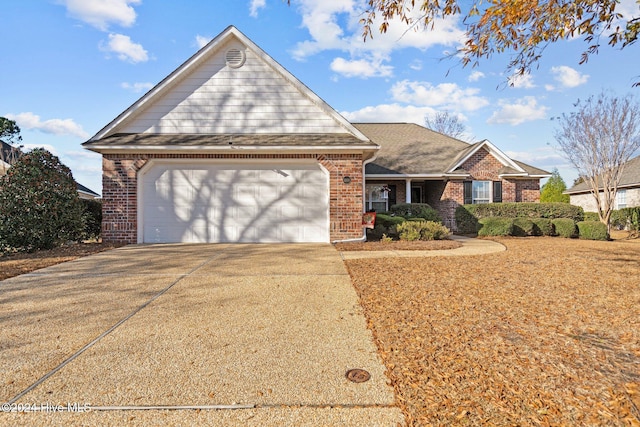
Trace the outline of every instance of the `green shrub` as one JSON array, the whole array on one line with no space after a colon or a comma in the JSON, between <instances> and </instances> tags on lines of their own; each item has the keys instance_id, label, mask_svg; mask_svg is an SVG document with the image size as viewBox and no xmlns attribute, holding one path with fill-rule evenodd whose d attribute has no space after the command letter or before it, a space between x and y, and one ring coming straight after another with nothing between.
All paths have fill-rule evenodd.
<instances>
[{"instance_id":1,"label":"green shrub","mask_svg":"<svg viewBox=\"0 0 640 427\"><path fill-rule=\"evenodd\" d=\"M612 211L611 218L611 226L620 230L625 229L630 231L635 232L639 231L640 227L640 207L630 207Z\"/></svg>"},{"instance_id":2,"label":"green shrub","mask_svg":"<svg viewBox=\"0 0 640 427\"><path fill-rule=\"evenodd\" d=\"M429 205L420 203L403 203L401 204L396 204L391 207L389 212L397 216L403 217L407 219L414 218L421 218L428 221L441 222L441 218L438 212Z\"/></svg>"},{"instance_id":3,"label":"green shrub","mask_svg":"<svg viewBox=\"0 0 640 427\"><path fill-rule=\"evenodd\" d=\"M568 238L573 238L578 237L578 229L575 222L571 219L567 218L559 218L551 220L554 227L555 234L561 237Z\"/></svg>"},{"instance_id":4,"label":"green shrub","mask_svg":"<svg viewBox=\"0 0 640 427\"><path fill-rule=\"evenodd\" d=\"M81 199L84 210L84 217L85 225L83 235L83 239L98 239L101 234L102 212L102 204L99 200Z\"/></svg>"},{"instance_id":5,"label":"green shrub","mask_svg":"<svg viewBox=\"0 0 640 427\"><path fill-rule=\"evenodd\" d=\"M532 220L527 218L513 218L513 226L512 235L521 237L530 236L534 236L534 224Z\"/></svg>"},{"instance_id":6,"label":"green shrub","mask_svg":"<svg viewBox=\"0 0 640 427\"><path fill-rule=\"evenodd\" d=\"M457 207L455 213L455 217L456 223L457 233L462 234L473 234L477 233L479 227L478 218L470 212L472 211L466 208L475 205L463 205Z\"/></svg>"},{"instance_id":7,"label":"green shrub","mask_svg":"<svg viewBox=\"0 0 640 427\"><path fill-rule=\"evenodd\" d=\"M597 212L584 212L584 216L583 221L599 221L599 216Z\"/></svg>"},{"instance_id":8,"label":"green shrub","mask_svg":"<svg viewBox=\"0 0 640 427\"><path fill-rule=\"evenodd\" d=\"M599 221L583 221L576 223L579 230L579 236L581 239L596 240L608 240L609 237L606 224Z\"/></svg>"},{"instance_id":9,"label":"green shrub","mask_svg":"<svg viewBox=\"0 0 640 427\"><path fill-rule=\"evenodd\" d=\"M530 218L546 218L550 219L561 218L570 218L577 222L584 220L584 212L582 208L564 203L498 203L480 204L462 205L458 209L462 208L468 210L471 215L477 219L489 217L502 217L515 218L519 217Z\"/></svg>"},{"instance_id":10,"label":"green shrub","mask_svg":"<svg viewBox=\"0 0 640 427\"><path fill-rule=\"evenodd\" d=\"M534 231L533 235L538 236L555 236L556 234L554 226L551 219L544 218L535 218L531 220L534 226Z\"/></svg>"},{"instance_id":11,"label":"green shrub","mask_svg":"<svg viewBox=\"0 0 640 427\"><path fill-rule=\"evenodd\" d=\"M480 236L506 236L513 235L514 223L513 218L491 217L483 218L478 221L479 225L478 234Z\"/></svg>"},{"instance_id":12,"label":"green shrub","mask_svg":"<svg viewBox=\"0 0 640 427\"><path fill-rule=\"evenodd\" d=\"M397 225L397 229L400 239L408 241L423 240L441 240L446 238L450 233L449 229L437 222L420 220L416 221L412 220L408 220L401 224Z\"/></svg>"},{"instance_id":13,"label":"green shrub","mask_svg":"<svg viewBox=\"0 0 640 427\"><path fill-rule=\"evenodd\" d=\"M57 157L43 149L35 149L20 157L0 180L0 251L34 251L40 249L50 249L71 240L81 239L84 227L83 207L78 197L76 184L69 169L61 163Z\"/></svg>"}]
</instances>

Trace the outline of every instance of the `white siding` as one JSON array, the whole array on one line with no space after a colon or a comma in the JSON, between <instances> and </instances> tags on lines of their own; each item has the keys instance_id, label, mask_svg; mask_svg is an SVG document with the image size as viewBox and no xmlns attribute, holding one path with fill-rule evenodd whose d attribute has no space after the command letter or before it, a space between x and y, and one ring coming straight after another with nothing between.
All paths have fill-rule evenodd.
<instances>
[{"instance_id":1,"label":"white siding","mask_svg":"<svg viewBox=\"0 0 640 427\"><path fill-rule=\"evenodd\" d=\"M595 212L597 211L595 199L591 193L586 194L570 195L570 203L573 205L579 206L583 208L585 212ZM640 206L640 188L626 188L626 203L627 207L633 207ZM614 207L615 210L615 204Z\"/></svg>"},{"instance_id":2,"label":"white siding","mask_svg":"<svg viewBox=\"0 0 640 427\"><path fill-rule=\"evenodd\" d=\"M212 134L226 133L243 134L268 133L344 133L345 129L326 111L315 103L294 85L238 41L232 40L185 77L170 88L151 105L142 107L134 118L119 131L126 133L169 133ZM225 57L228 48L244 49L246 56L245 64L239 68L227 67Z\"/></svg>"}]
</instances>

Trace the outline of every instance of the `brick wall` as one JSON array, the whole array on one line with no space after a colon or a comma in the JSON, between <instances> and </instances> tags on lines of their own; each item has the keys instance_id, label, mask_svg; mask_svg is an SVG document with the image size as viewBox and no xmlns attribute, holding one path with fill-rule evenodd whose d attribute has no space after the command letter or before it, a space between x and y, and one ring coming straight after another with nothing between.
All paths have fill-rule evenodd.
<instances>
[{"instance_id":1,"label":"brick wall","mask_svg":"<svg viewBox=\"0 0 640 427\"><path fill-rule=\"evenodd\" d=\"M362 194L362 155L350 154L346 155L322 155L306 154L294 155L226 154L141 154L135 155L113 154L104 154L103 159L103 211L102 234L104 242L137 243L137 185L138 171L147 163L148 159L304 159L315 159L329 171L330 189L330 237L331 241L362 237L363 230L361 224L363 203ZM343 182L345 175L352 179L348 185Z\"/></svg>"}]
</instances>

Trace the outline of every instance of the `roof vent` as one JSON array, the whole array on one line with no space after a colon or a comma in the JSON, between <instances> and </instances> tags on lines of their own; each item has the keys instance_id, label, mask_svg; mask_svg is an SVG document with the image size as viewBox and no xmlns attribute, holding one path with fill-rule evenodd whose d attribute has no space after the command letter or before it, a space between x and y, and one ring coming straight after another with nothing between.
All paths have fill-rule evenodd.
<instances>
[{"instance_id":1,"label":"roof vent","mask_svg":"<svg viewBox=\"0 0 640 427\"><path fill-rule=\"evenodd\" d=\"M228 50L226 54L226 64L230 67L235 68L239 68L244 64L245 60L245 52L235 48L231 48L233 49Z\"/></svg>"}]
</instances>

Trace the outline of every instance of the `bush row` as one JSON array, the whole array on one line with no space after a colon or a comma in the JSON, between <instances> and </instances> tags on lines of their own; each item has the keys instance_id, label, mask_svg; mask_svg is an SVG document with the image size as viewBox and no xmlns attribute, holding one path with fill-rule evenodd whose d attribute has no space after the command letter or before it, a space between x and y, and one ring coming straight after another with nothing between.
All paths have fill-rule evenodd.
<instances>
[{"instance_id":1,"label":"bush row","mask_svg":"<svg viewBox=\"0 0 640 427\"><path fill-rule=\"evenodd\" d=\"M567 218L577 222L584 220L584 212L582 208L564 203L491 203L487 204L469 204L459 206L456 210L455 215L458 232L464 234L471 233L475 233L478 227L478 221L483 218L495 217L516 218L527 218L532 219L537 218L550 219Z\"/></svg>"},{"instance_id":2,"label":"bush row","mask_svg":"<svg viewBox=\"0 0 640 427\"><path fill-rule=\"evenodd\" d=\"M427 204L416 203L410 204L403 203L391 206L390 210L385 213L378 213L376 216L375 228L367 231L368 238L372 240L378 240L385 236L395 239L408 240L438 240L446 238L451 232L442 224L438 212Z\"/></svg>"},{"instance_id":3,"label":"bush row","mask_svg":"<svg viewBox=\"0 0 640 427\"><path fill-rule=\"evenodd\" d=\"M516 236L520 237L529 236L558 236L568 238L573 238L578 237L591 240L607 240L607 226L599 221L583 221L575 222L569 218L558 218L554 219L540 218L524 218L488 217L486 218L481 218L478 222L477 232L479 236Z\"/></svg>"},{"instance_id":4,"label":"bush row","mask_svg":"<svg viewBox=\"0 0 640 427\"><path fill-rule=\"evenodd\" d=\"M640 207L630 207L617 210L613 210L611 213L610 221L612 228L623 230L636 231L640 230ZM599 221L599 215L595 212L585 212L585 220L594 221Z\"/></svg>"}]
</instances>

